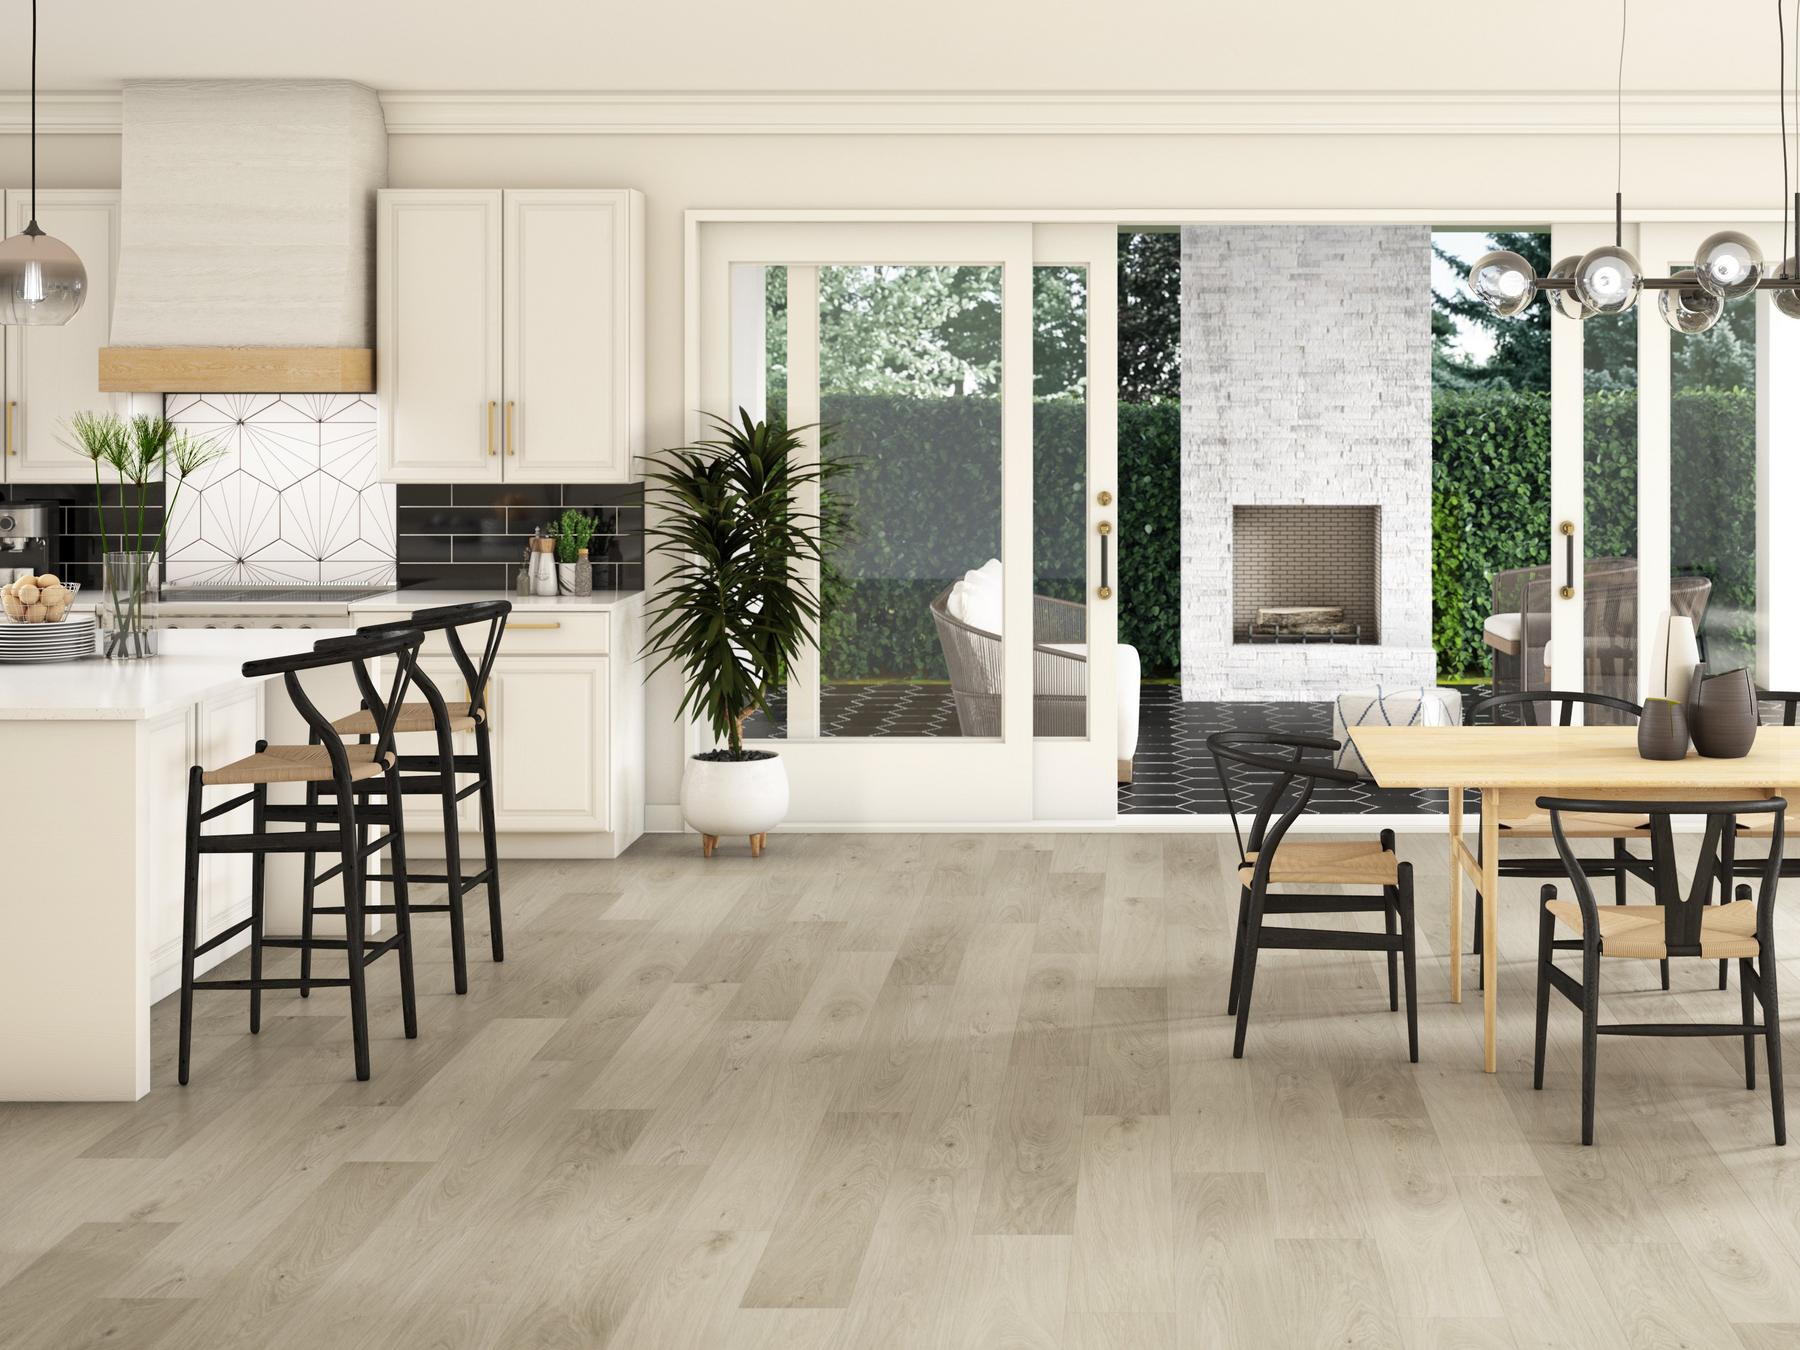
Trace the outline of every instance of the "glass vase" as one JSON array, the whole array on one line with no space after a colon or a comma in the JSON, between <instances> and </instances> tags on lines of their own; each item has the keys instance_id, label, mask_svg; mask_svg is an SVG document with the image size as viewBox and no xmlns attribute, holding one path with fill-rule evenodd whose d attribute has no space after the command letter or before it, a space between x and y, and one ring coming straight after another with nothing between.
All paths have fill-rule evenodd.
<instances>
[{"instance_id":1,"label":"glass vase","mask_svg":"<svg viewBox=\"0 0 1800 1350\"><path fill-rule=\"evenodd\" d=\"M102 653L107 659L124 660L152 658L156 653L158 589L158 554L151 551L106 552L103 557L103 581L98 607L101 630Z\"/></svg>"}]
</instances>

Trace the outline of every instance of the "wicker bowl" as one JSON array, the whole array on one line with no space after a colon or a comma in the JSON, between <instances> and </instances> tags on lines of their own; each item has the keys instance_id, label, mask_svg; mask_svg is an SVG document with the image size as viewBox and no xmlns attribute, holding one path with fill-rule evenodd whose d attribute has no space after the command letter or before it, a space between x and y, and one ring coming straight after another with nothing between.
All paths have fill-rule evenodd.
<instances>
[{"instance_id":1,"label":"wicker bowl","mask_svg":"<svg viewBox=\"0 0 1800 1350\"><path fill-rule=\"evenodd\" d=\"M0 605L4 609L3 622L30 624L62 622L72 610L79 583L63 582L50 573L42 577L18 580L0 587Z\"/></svg>"}]
</instances>

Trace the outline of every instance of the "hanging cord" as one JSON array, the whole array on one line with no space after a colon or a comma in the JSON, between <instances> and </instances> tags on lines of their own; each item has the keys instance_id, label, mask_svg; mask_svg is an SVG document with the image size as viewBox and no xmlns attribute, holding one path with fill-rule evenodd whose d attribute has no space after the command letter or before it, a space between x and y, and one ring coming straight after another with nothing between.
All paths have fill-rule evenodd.
<instances>
[{"instance_id":1,"label":"hanging cord","mask_svg":"<svg viewBox=\"0 0 1800 1350\"><path fill-rule=\"evenodd\" d=\"M37 152L37 0L32 0L31 75L31 197L30 220L25 233L34 235L42 233L36 220Z\"/></svg>"},{"instance_id":2,"label":"hanging cord","mask_svg":"<svg viewBox=\"0 0 1800 1350\"><path fill-rule=\"evenodd\" d=\"M1786 115L1787 107L1786 84L1787 48L1782 0L1776 0L1778 31L1778 99L1781 123L1781 145L1783 164L1782 225L1782 252L1786 254L1789 236L1788 228L1790 191L1789 172L1789 146ZM1786 276L1785 258L1780 275ZM1796 0L1796 8L1800 11L1800 0Z\"/></svg>"},{"instance_id":3,"label":"hanging cord","mask_svg":"<svg viewBox=\"0 0 1800 1350\"><path fill-rule=\"evenodd\" d=\"M1622 249L1622 174L1623 152L1623 76L1625 61L1629 0L1621 0L1621 30L1616 87L1616 164L1615 187L1615 246Z\"/></svg>"},{"instance_id":4,"label":"hanging cord","mask_svg":"<svg viewBox=\"0 0 1800 1350\"><path fill-rule=\"evenodd\" d=\"M1794 76L1793 87L1795 118L1795 172L1800 175L1800 0L1795 0L1795 17L1793 43ZM1800 270L1800 208L1794 212L1793 227L1793 252L1790 256L1796 258L1796 268ZM1784 220L1786 215L1789 200L1786 170L1788 145L1785 112L1783 122L1784 182ZM1784 231L1783 252L1787 253L1788 242Z\"/></svg>"}]
</instances>

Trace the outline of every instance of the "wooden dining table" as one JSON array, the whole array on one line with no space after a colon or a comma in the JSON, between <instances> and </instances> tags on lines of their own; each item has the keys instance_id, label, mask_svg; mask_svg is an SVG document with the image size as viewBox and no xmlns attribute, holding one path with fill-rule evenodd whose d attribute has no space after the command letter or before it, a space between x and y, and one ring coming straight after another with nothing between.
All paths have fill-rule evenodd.
<instances>
[{"instance_id":1,"label":"wooden dining table","mask_svg":"<svg viewBox=\"0 0 1800 1350\"><path fill-rule=\"evenodd\" d=\"M1484 898L1482 943L1484 1067L1490 1073L1497 1071L1497 916L1499 905L1499 820L1532 814L1539 796L1620 800L1726 800L1777 796L1800 801L1800 727L1761 727L1749 755L1735 759L1703 758L1694 753L1675 761L1645 760L1637 754L1634 726L1556 726L1409 727L1352 727L1349 736L1377 786L1386 789L1442 788L1448 790L1450 990L1452 1001L1461 1003L1464 876L1470 877ZM1465 791L1479 792L1480 854L1464 840Z\"/></svg>"}]
</instances>

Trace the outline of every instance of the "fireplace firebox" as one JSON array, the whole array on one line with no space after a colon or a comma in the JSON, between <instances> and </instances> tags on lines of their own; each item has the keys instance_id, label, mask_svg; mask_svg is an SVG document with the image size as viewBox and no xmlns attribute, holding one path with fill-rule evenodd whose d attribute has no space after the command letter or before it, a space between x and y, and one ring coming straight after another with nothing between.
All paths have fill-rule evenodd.
<instances>
[{"instance_id":1,"label":"fireplace firebox","mask_svg":"<svg viewBox=\"0 0 1800 1350\"><path fill-rule=\"evenodd\" d=\"M1381 507L1370 505L1239 504L1232 507L1232 631L1234 643L1379 643L1380 637L1381 557Z\"/></svg>"}]
</instances>

